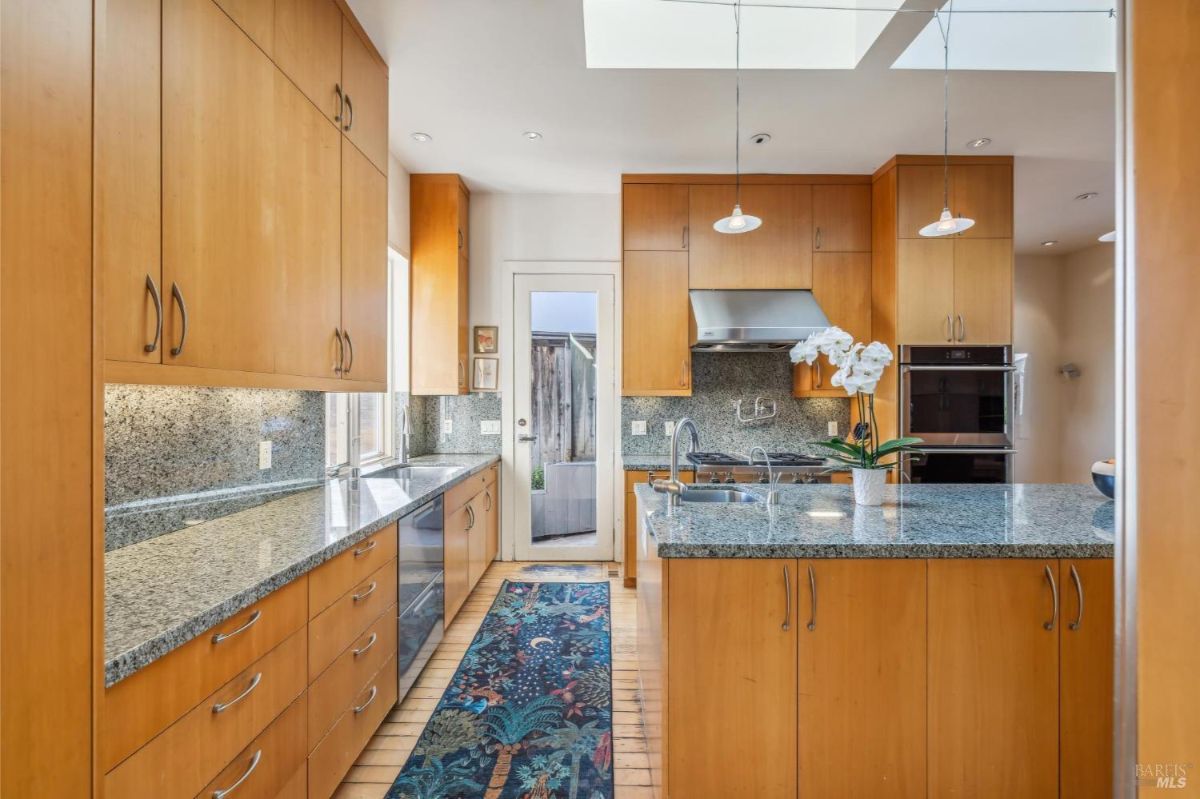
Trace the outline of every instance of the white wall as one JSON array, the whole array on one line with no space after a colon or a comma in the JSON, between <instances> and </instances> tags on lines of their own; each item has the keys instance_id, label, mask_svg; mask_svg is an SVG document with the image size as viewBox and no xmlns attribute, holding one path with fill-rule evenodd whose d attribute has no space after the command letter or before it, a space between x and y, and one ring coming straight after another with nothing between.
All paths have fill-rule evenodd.
<instances>
[{"instance_id":1,"label":"white wall","mask_svg":"<svg viewBox=\"0 0 1200 799\"><path fill-rule=\"evenodd\" d=\"M407 258L411 255L410 232L410 178L409 173L395 156L389 154L388 187L388 244Z\"/></svg>"},{"instance_id":2,"label":"white wall","mask_svg":"<svg viewBox=\"0 0 1200 799\"><path fill-rule=\"evenodd\" d=\"M1018 255L1015 262L1014 325L1014 353L1027 353L1023 413L1017 424L1017 447L1016 482L1046 483L1059 482L1061 466L1059 438L1060 434L1063 379L1057 372L1061 362L1062 326L1064 319L1062 284L1064 259L1060 257Z\"/></svg>"}]
</instances>

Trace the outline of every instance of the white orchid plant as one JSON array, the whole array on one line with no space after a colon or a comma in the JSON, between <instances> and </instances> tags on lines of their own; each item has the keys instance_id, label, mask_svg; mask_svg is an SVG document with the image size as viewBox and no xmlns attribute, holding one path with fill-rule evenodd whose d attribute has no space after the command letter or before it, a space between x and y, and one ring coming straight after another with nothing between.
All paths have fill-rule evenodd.
<instances>
[{"instance_id":1,"label":"white orchid plant","mask_svg":"<svg viewBox=\"0 0 1200 799\"><path fill-rule=\"evenodd\" d=\"M874 402L876 389L884 371L894 360L891 350L878 340L867 345L856 343L851 335L837 327L829 327L798 343L790 352L792 362L811 365L823 354L836 369L829 382L834 386L842 388L857 401L860 421L855 427L850 440L836 437L810 443L828 450L834 459L858 469L890 469L897 463L884 461L911 449L922 440L914 437L904 437L883 442L878 442Z\"/></svg>"}]
</instances>

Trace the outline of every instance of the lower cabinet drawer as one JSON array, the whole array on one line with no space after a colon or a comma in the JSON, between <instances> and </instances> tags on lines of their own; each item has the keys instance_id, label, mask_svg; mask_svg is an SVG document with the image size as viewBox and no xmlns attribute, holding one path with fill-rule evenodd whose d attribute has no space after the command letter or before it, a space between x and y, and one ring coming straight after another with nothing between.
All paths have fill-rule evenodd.
<instances>
[{"instance_id":1,"label":"lower cabinet drawer","mask_svg":"<svg viewBox=\"0 0 1200 799\"><path fill-rule=\"evenodd\" d=\"M240 673L108 774L105 779L105 796L109 799L152 797L156 799L190 799L234 759L238 752L267 727L306 687L305 673L307 636L301 629Z\"/></svg>"},{"instance_id":2,"label":"lower cabinet drawer","mask_svg":"<svg viewBox=\"0 0 1200 799\"><path fill-rule=\"evenodd\" d=\"M338 599L309 623L309 651L308 676L310 683L333 662L335 658L360 637L364 630L387 608L397 602L397 561L392 559Z\"/></svg>"},{"instance_id":3,"label":"lower cabinet drawer","mask_svg":"<svg viewBox=\"0 0 1200 799\"><path fill-rule=\"evenodd\" d=\"M305 776L296 777L305 771L304 733L306 714L307 695L303 694L260 735L244 749L197 795L196 799L209 799L227 794L232 799L275 799L279 797L301 797L305 782Z\"/></svg>"},{"instance_id":4,"label":"lower cabinet drawer","mask_svg":"<svg viewBox=\"0 0 1200 799\"><path fill-rule=\"evenodd\" d=\"M338 718L365 689L386 661L396 655L398 624L396 606L392 605L313 682L309 689L308 750L314 749Z\"/></svg>"},{"instance_id":5,"label":"lower cabinet drawer","mask_svg":"<svg viewBox=\"0 0 1200 799\"><path fill-rule=\"evenodd\" d=\"M365 579L382 565L396 557L398 540L396 524L392 524L318 567L309 574L309 618L313 618L353 587Z\"/></svg>"},{"instance_id":6,"label":"lower cabinet drawer","mask_svg":"<svg viewBox=\"0 0 1200 799\"><path fill-rule=\"evenodd\" d=\"M307 799L308 792L307 781L307 762L305 759L299 766L292 776L280 792L276 795L275 799ZM210 797L201 797L198 799L210 799Z\"/></svg>"},{"instance_id":7,"label":"lower cabinet drawer","mask_svg":"<svg viewBox=\"0 0 1200 799\"><path fill-rule=\"evenodd\" d=\"M397 693L397 664L394 656L384 666L364 690L357 695L328 734L311 754L308 760L309 799L329 799L337 789L342 779L395 704Z\"/></svg>"}]
</instances>

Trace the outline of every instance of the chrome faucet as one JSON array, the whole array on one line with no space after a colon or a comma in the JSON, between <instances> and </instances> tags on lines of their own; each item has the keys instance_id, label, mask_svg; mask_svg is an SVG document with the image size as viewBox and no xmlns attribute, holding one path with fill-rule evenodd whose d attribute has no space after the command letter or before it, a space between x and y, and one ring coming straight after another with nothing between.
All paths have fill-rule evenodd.
<instances>
[{"instance_id":1,"label":"chrome faucet","mask_svg":"<svg viewBox=\"0 0 1200 799\"><path fill-rule=\"evenodd\" d=\"M678 451L681 430L686 427L690 433L691 452L699 450L698 429L696 425L690 418L684 417L675 424L672 436L671 451L671 465L670 478L666 480L656 480L653 485L654 490L661 493L667 493L669 505L676 506L680 505L682 495L689 487L679 480Z\"/></svg>"},{"instance_id":2,"label":"chrome faucet","mask_svg":"<svg viewBox=\"0 0 1200 799\"><path fill-rule=\"evenodd\" d=\"M761 446L755 446L750 450L749 457L750 462L753 463L753 457L755 452L761 452L767 467L769 488L766 498L767 504L771 505L775 505L779 504L779 492L777 488L779 476L775 474L768 452Z\"/></svg>"},{"instance_id":3,"label":"chrome faucet","mask_svg":"<svg viewBox=\"0 0 1200 799\"><path fill-rule=\"evenodd\" d=\"M400 463L407 463L410 455L410 436L409 413L409 406L406 401L401 407L400 412L400 426L398 438L398 455Z\"/></svg>"}]
</instances>

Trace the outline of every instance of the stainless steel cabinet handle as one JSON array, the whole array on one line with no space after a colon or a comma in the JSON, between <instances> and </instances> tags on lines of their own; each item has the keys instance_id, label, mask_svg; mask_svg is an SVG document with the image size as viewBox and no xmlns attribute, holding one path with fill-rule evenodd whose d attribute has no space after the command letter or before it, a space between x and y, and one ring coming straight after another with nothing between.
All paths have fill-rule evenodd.
<instances>
[{"instance_id":1,"label":"stainless steel cabinet handle","mask_svg":"<svg viewBox=\"0 0 1200 799\"><path fill-rule=\"evenodd\" d=\"M335 84L335 92L337 100L337 112L334 117L334 121L340 123L342 120L344 112L344 96L340 84Z\"/></svg>"},{"instance_id":2,"label":"stainless steel cabinet handle","mask_svg":"<svg viewBox=\"0 0 1200 799\"><path fill-rule=\"evenodd\" d=\"M464 236L460 228L457 232L457 246L459 251L462 251L464 246Z\"/></svg>"},{"instance_id":3,"label":"stainless steel cabinet handle","mask_svg":"<svg viewBox=\"0 0 1200 799\"><path fill-rule=\"evenodd\" d=\"M373 539L366 546L354 550L352 555L356 558L367 554L376 548L378 544L378 539Z\"/></svg>"},{"instance_id":4,"label":"stainless steel cabinet handle","mask_svg":"<svg viewBox=\"0 0 1200 799\"><path fill-rule=\"evenodd\" d=\"M172 348L170 352L172 356L177 356L182 353L185 343L188 330L188 311L183 297L177 283L173 281L172 286L172 298L178 304L181 314L181 333L178 345Z\"/></svg>"},{"instance_id":5,"label":"stainless steel cabinet handle","mask_svg":"<svg viewBox=\"0 0 1200 799\"><path fill-rule=\"evenodd\" d=\"M378 633L372 633L367 643L360 648L352 650L353 657L357 657L363 655L373 647L378 638Z\"/></svg>"},{"instance_id":6,"label":"stainless steel cabinet handle","mask_svg":"<svg viewBox=\"0 0 1200 799\"><path fill-rule=\"evenodd\" d=\"M1080 629L1084 612L1084 591L1080 577L1073 563L1070 567L1070 576L1075 586L1078 600L1078 611L1075 620L1068 625L1069 630L1076 631Z\"/></svg>"},{"instance_id":7,"label":"stainless steel cabinet handle","mask_svg":"<svg viewBox=\"0 0 1200 799\"><path fill-rule=\"evenodd\" d=\"M817 589L814 568L810 565L808 568L808 574L810 586L811 605L810 618L806 628L810 631L814 631L816 622L817 610Z\"/></svg>"},{"instance_id":8,"label":"stainless steel cabinet handle","mask_svg":"<svg viewBox=\"0 0 1200 799\"><path fill-rule=\"evenodd\" d=\"M786 564L783 568L785 591L785 618L781 628L785 632L790 630L792 609L790 578L790 569Z\"/></svg>"},{"instance_id":9,"label":"stainless steel cabinet handle","mask_svg":"<svg viewBox=\"0 0 1200 799\"><path fill-rule=\"evenodd\" d=\"M1050 586L1052 594L1052 617L1042 625L1046 631L1053 631L1057 624L1059 613L1059 597L1058 588L1051 568L1048 564L1044 569L1045 576Z\"/></svg>"},{"instance_id":10,"label":"stainless steel cabinet handle","mask_svg":"<svg viewBox=\"0 0 1200 799\"><path fill-rule=\"evenodd\" d=\"M680 381L679 383L680 387L687 387L688 366L688 362L685 358L681 363Z\"/></svg>"},{"instance_id":11,"label":"stainless steel cabinet handle","mask_svg":"<svg viewBox=\"0 0 1200 799\"><path fill-rule=\"evenodd\" d=\"M262 755L262 749L255 752L251 759L249 766L242 776L228 788L214 791L211 795L212 799L224 799L239 787L248 779L258 766Z\"/></svg>"},{"instance_id":12,"label":"stainless steel cabinet handle","mask_svg":"<svg viewBox=\"0 0 1200 799\"><path fill-rule=\"evenodd\" d=\"M214 714L222 713L242 700L256 689L262 680L262 673L258 672L253 676L245 690L229 701L223 703L219 702L213 705L212 710Z\"/></svg>"},{"instance_id":13,"label":"stainless steel cabinet handle","mask_svg":"<svg viewBox=\"0 0 1200 799\"><path fill-rule=\"evenodd\" d=\"M351 337L348 331L344 330L343 334L346 344L349 358L342 373L349 374L352 368L354 357L354 348Z\"/></svg>"},{"instance_id":14,"label":"stainless steel cabinet handle","mask_svg":"<svg viewBox=\"0 0 1200 799\"><path fill-rule=\"evenodd\" d=\"M343 127L345 131L351 130L354 120L354 109L351 96L347 93L344 93L344 99L346 111L347 111L345 123Z\"/></svg>"},{"instance_id":15,"label":"stainless steel cabinet handle","mask_svg":"<svg viewBox=\"0 0 1200 799\"><path fill-rule=\"evenodd\" d=\"M156 325L154 337L152 343L144 345L144 351L148 353L156 351L160 342L163 326L163 312L161 296L156 285L150 275L146 274L146 287L150 294L154 303L156 315Z\"/></svg>"},{"instance_id":16,"label":"stainless steel cabinet handle","mask_svg":"<svg viewBox=\"0 0 1200 799\"><path fill-rule=\"evenodd\" d=\"M365 599L375 592L377 588L377 582L373 580L367 590L360 594L354 594L351 599L356 603Z\"/></svg>"},{"instance_id":17,"label":"stainless steel cabinet handle","mask_svg":"<svg viewBox=\"0 0 1200 799\"><path fill-rule=\"evenodd\" d=\"M689 229L688 225L684 225L682 229L682 249L687 249L689 245Z\"/></svg>"},{"instance_id":18,"label":"stainless steel cabinet handle","mask_svg":"<svg viewBox=\"0 0 1200 799\"><path fill-rule=\"evenodd\" d=\"M953 342L953 324L951 315L947 314L945 318L946 342Z\"/></svg>"},{"instance_id":19,"label":"stainless steel cabinet handle","mask_svg":"<svg viewBox=\"0 0 1200 799\"><path fill-rule=\"evenodd\" d=\"M469 516L469 522L466 531L472 530L476 522L476 518L474 510L471 505L467 505L466 509Z\"/></svg>"},{"instance_id":20,"label":"stainless steel cabinet handle","mask_svg":"<svg viewBox=\"0 0 1200 799\"><path fill-rule=\"evenodd\" d=\"M814 361L815 377L814 388L821 388L823 380L820 360L819 360Z\"/></svg>"},{"instance_id":21,"label":"stainless steel cabinet handle","mask_svg":"<svg viewBox=\"0 0 1200 799\"><path fill-rule=\"evenodd\" d=\"M377 686L372 686L368 698L362 705L354 707L354 713L359 714L366 710L373 702L378 694L378 690Z\"/></svg>"},{"instance_id":22,"label":"stainless steel cabinet handle","mask_svg":"<svg viewBox=\"0 0 1200 799\"><path fill-rule=\"evenodd\" d=\"M820 250L822 245L822 229L818 226L815 231L815 249Z\"/></svg>"},{"instance_id":23,"label":"stainless steel cabinet handle","mask_svg":"<svg viewBox=\"0 0 1200 799\"><path fill-rule=\"evenodd\" d=\"M957 339L960 343L965 340L965 321L962 314L957 314L957 328L958 330Z\"/></svg>"},{"instance_id":24,"label":"stainless steel cabinet handle","mask_svg":"<svg viewBox=\"0 0 1200 799\"><path fill-rule=\"evenodd\" d=\"M260 620L262 614L261 610L255 610L244 624L237 628L227 633L218 633L213 636L212 643L217 644L236 636L245 631L251 627Z\"/></svg>"},{"instance_id":25,"label":"stainless steel cabinet handle","mask_svg":"<svg viewBox=\"0 0 1200 799\"><path fill-rule=\"evenodd\" d=\"M334 368L335 373L342 373L345 356L345 347L343 338L339 329L335 328L334 332L338 345L338 353L337 362Z\"/></svg>"},{"instance_id":26,"label":"stainless steel cabinet handle","mask_svg":"<svg viewBox=\"0 0 1200 799\"><path fill-rule=\"evenodd\" d=\"M486 491L485 496L487 503L485 511L491 512L493 505L493 500L490 491Z\"/></svg>"}]
</instances>

